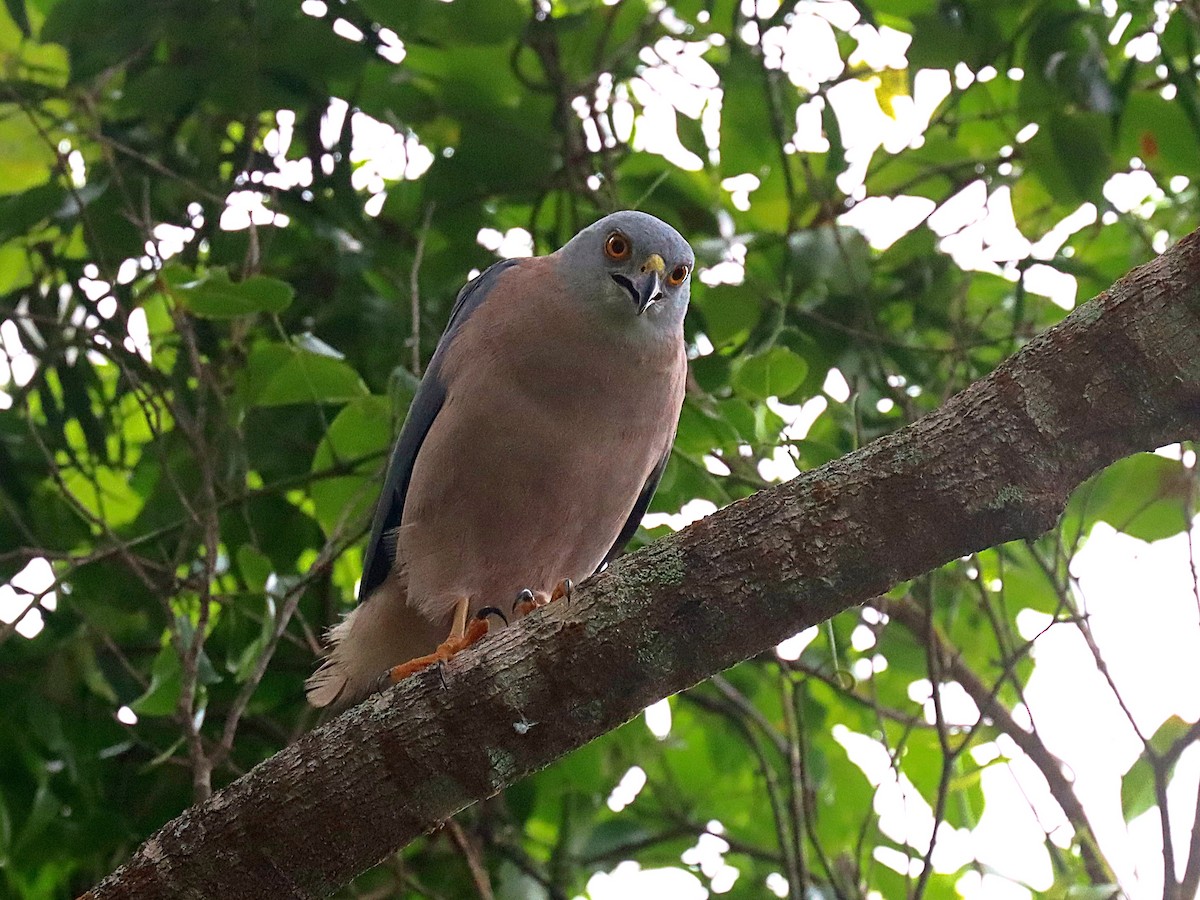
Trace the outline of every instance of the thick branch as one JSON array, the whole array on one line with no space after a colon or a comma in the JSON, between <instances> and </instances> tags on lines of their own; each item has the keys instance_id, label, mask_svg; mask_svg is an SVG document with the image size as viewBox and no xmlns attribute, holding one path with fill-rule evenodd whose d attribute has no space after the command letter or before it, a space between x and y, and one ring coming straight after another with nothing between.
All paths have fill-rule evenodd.
<instances>
[{"instance_id":1,"label":"thick branch","mask_svg":"<svg viewBox=\"0 0 1200 900\"><path fill-rule=\"evenodd\" d=\"M469 804L490 795L636 715L648 704L702 680L830 616L948 561L1012 539L1035 537L1053 525L1072 489L1101 467L1133 452L1200 436L1200 237L1198 231L1044 333L990 375L921 420L838 461L741 501L619 562L583 586L571 602L559 603L488 639L437 671L423 672L317 729L160 830L121 868L90 892L89 897L307 897L324 895Z\"/></svg>"}]
</instances>

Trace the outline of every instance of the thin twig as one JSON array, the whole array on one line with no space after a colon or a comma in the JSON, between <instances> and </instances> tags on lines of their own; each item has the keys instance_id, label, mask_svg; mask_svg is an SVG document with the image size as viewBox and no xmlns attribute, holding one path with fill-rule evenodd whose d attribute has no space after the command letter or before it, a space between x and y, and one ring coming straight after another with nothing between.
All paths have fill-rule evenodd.
<instances>
[{"instance_id":1,"label":"thin twig","mask_svg":"<svg viewBox=\"0 0 1200 900\"><path fill-rule=\"evenodd\" d=\"M1192 842L1189 851L1184 874L1180 882L1180 897L1192 898L1200 895L1200 796L1197 796L1195 810L1191 832Z\"/></svg>"},{"instance_id":2,"label":"thin twig","mask_svg":"<svg viewBox=\"0 0 1200 900\"><path fill-rule=\"evenodd\" d=\"M945 811L955 754L951 746L940 693L942 680L942 648L935 635L933 619L931 574L922 584L928 596L924 605L926 657L929 680L931 685L936 731L942 753L941 768L933 811L933 824L928 846L923 858L923 864L915 887L910 896L918 900L923 897L933 872L932 858L936 848L940 827L945 819Z\"/></svg>"},{"instance_id":3,"label":"thin twig","mask_svg":"<svg viewBox=\"0 0 1200 900\"><path fill-rule=\"evenodd\" d=\"M808 767L807 727L804 716L804 702L807 691L807 683L802 679L798 685L794 676L786 668L780 671L787 683L791 713L789 717L785 706L785 713L791 733L790 738L797 748L799 782L804 789L802 796L803 823L796 822L797 832L802 827L807 834L815 855L837 900L849 900L841 885L841 881L824 849L817 826L816 813L813 802L813 792L810 788L811 776Z\"/></svg>"},{"instance_id":4,"label":"thin twig","mask_svg":"<svg viewBox=\"0 0 1200 900\"><path fill-rule=\"evenodd\" d=\"M716 675L710 679L710 684L715 688L746 717L760 728L764 736L770 739L782 756L786 758L788 754L788 747L787 740L783 736L751 701L722 675Z\"/></svg>"},{"instance_id":5,"label":"thin twig","mask_svg":"<svg viewBox=\"0 0 1200 900\"><path fill-rule=\"evenodd\" d=\"M270 638L262 649L256 661L254 670L243 685L228 711L216 760L218 764L226 759L231 752L239 723L273 656L277 646L289 623L308 585L316 578L327 572L346 547L355 542L360 536L365 527L339 541L343 519L334 531L303 578L294 583L282 597L275 627Z\"/></svg>"},{"instance_id":6,"label":"thin twig","mask_svg":"<svg viewBox=\"0 0 1200 900\"><path fill-rule=\"evenodd\" d=\"M417 239L409 280L410 292L412 357L411 368L414 375L420 377L422 373L421 348L421 313L419 283L419 272L423 259L427 238L436 204L432 201L427 204Z\"/></svg>"},{"instance_id":7,"label":"thin twig","mask_svg":"<svg viewBox=\"0 0 1200 900\"><path fill-rule=\"evenodd\" d=\"M1174 842L1171 828L1167 788L1170 774L1169 767L1161 767L1158 760L1154 760L1153 770L1154 790L1159 813L1162 842L1163 866L1163 900L1195 900L1194 895L1189 897L1180 893L1176 872Z\"/></svg>"},{"instance_id":8,"label":"thin twig","mask_svg":"<svg viewBox=\"0 0 1200 900\"><path fill-rule=\"evenodd\" d=\"M719 704L711 706L697 702L703 708L710 709L725 718L741 731L757 762L764 779L767 794L775 825L778 843L783 852L783 862L789 886L789 900L802 900L803 894L800 887L803 882L788 827L788 818L785 813L777 774L755 730L750 727L748 720L738 708L724 708ZM700 698L690 698L696 701Z\"/></svg>"},{"instance_id":9,"label":"thin twig","mask_svg":"<svg viewBox=\"0 0 1200 900\"><path fill-rule=\"evenodd\" d=\"M789 769L789 793L792 821L791 833L792 847L800 882L794 889L790 887L790 892L802 898L808 895L809 878L804 839L806 832L807 817L805 807L806 781L804 775L801 738L795 711L795 685L790 674L785 670L780 670L781 704L788 733L787 744L787 758Z\"/></svg>"},{"instance_id":10,"label":"thin twig","mask_svg":"<svg viewBox=\"0 0 1200 900\"><path fill-rule=\"evenodd\" d=\"M494 894L489 876L478 848L472 842L459 823L454 819L448 819L445 824L445 829L463 857L467 865L480 900L494 900Z\"/></svg>"},{"instance_id":11,"label":"thin twig","mask_svg":"<svg viewBox=\"0 0 1200 900\"><path fill-rule=\"evenodd\" d=\"M1045 779L1050 792L1074 830L1085 868L1094 884L1116 883L1115 877L1100 851L1086 814L1070 782L1065 775L1062 762L1048 750L1038 735L1021 727L994 692L987 687L975 672L956 655L949 652L944 639L935 629L931 632L924 627L924 615L916 603L908 599L888 600L882 599L867 604L891 616L916 638L935 641L939 644L938 655L946 661L946 674L962 687L980 711L998 730L1008 736L1037 767Z\"/></svg>"},{"instance_id":12,"label":"thin twig","mask_svg":"<svg viewBox=\"0 0 1200 900\"><path fill-rule=\"evenodd\" d=\"M198 462L202 488L207 511L202 517L193 511L203 535L203 571L198 581L198 604L197 621L189 641L185 644L179 634L182 685L178 702L179 717L184 724L193 772L193 795L197 803L210 797L213 762L204 749L200 731L203 719L195 707L199 698L199 662L207 635L211 606L211 589L216 573L220 539L219 519L215 512L217 502L212 450L207 440L208 400L216 401L218 393L209 368L202 359L191 322L177 311L174 317L177 331L181 338L197 385L196 417L191 421L176 420ZM173 615L169 620L171 631L178 630L177 618Z\"/></svg>"}]
</instances>

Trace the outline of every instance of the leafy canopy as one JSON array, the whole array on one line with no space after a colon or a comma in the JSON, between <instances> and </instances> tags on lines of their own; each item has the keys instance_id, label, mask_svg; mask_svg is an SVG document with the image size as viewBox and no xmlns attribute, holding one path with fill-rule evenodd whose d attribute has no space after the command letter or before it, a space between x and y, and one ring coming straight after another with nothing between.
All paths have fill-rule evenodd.
<instances>
[{"instance_id":1,"label":"leafy canopy","mask_svg":"<svg viewBox=\"0 0 1200 900\"><path fill-rule=\"evenodd\" d=\"M1104 0L777 2L773 0L555 0L155 2L148 0L6 0L0 26L0 546L0 718L0 892L33 899L81 892L178 811L255 764L314 723L300 692L326 629L350 605L382 459L463 279L514 246L549 251L604 211L636 205L673 223L693 242L701 266L687 329L694 380L654 513L725 504L795 470L815 467L921 416L1063 316L1073 291L1084 300L1191 228L1197 218L1200 132L1195 6ZM1098 521L1150 541L1182 532L1194 511L1196 468L1175 455L1127 459L1082 489L1057 532L1034 544L994 548L897 589L887 605L839 617L784 659L769 654L670 701L670 731L657 738L637 722L582 749L361 878L348 892L456 898L478 892L482 870L499 897L570 897L621 860L692 869L679 877L736 896L953 896L977 866L922 868L930 836L884 827L875 787L849 748L868 741L914 789L909 800L952 828L973 829L985 810L984 771L1016 754L1011 715L950 723L911 698L957 681L977 705L1017 711L1035 662L1016 619L1026 610L1086 631L1068 564ZM1043 840L1056 896L1102 896L1112 873L1088 824L1069 810L1072 787L1033 753L1075 835ZM1128 773L1120 797L1129 819L1154 806L1190 731L1168 718ZM931 670L938 646L951 647L962 672ZM610 792L645 782L626 809Z\"/></svg>"}]
</instances>

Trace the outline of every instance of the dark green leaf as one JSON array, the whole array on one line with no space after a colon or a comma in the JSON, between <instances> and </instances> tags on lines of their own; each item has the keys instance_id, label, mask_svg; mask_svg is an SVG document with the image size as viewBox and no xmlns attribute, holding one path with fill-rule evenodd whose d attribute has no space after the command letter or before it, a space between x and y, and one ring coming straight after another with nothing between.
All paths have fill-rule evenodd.
<instances>
[{"instance_id":1,"label":"dark green leaf","mask_svg":"<svg viewBox=\"0 0 1200 900\"><path fill-rule=\"evenodd\" d=\"M738 391L754 399L764 400L771 396L787 396L797 389L804 380L808 370L804 360L791 351L783 347L774 347L767 351L745 359L734 372L733 385Z\"/></svg>"},{"instance_id":2,"label":"dark green leaf","mask_svg":"<svg viewBox=\"0 0 1200 900\"><path fill-rule=\"evenodd\" d=\"M364 397L368 392L357 373L343 361L321 354L303 351L288 344L260 344L253 350L247 364L244 394L249 405L273 406L303 403L340 403Z\"/></svg>"},{"instance_id":3,"label":"dark green leaf","mask_svg":"<svg viewBox=\"0 0 1200 900\"><path fill-rule=\"evenodd\" d=\"M236 283L231 281L225 268L214 268L201 278L174 286L174 295L183 305L197 315L206 318L222 319L262 312L278 313L284 310L292 301L294 294L292 287L286 283L273 278L257 275Z\"/></svg>"},{"instance_id":4,"label":"dark green leaf","mask_svg":"<svg viewBox=\"0 0 1200 900\"><path fill-rule=\"evenodd\" d=\"M1179 461L1152 454L1138 454L1114 464L1075 493L1064 519L1064 527L1068 533L1087 534L1097 521L1104 521L1117 530L1146 541L1160 540L1185 530L1192 477Z\"/></svg>"}]
</instances>

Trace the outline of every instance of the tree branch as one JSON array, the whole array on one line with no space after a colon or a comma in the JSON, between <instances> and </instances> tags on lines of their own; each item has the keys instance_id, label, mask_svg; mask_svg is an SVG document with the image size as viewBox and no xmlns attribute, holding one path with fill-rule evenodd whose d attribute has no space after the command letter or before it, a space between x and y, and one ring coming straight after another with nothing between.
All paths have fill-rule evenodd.
<instances>
[{"instance_id":1,"label":"tree branch","mask_svg":"<svg viewBox=\"0 0 1200 900\"><path fill-rule=\"evenodd\" d=\"M1093 472L1133 452L1200 436L1200 238L1198 231L1038 337L991 374L916 423L820 469L751 496L617 563L579 588L573 600L552 605L435 669L412 677L304 737L162 829L87 897L311 897L328 893L436 824L633 717L659 698L686 688L805 628L950 560L1011 540L1036 536L1053 526L1070 492Z\"/></svg>"},{"instance_id":2,"label":"tree branch","mask_svg":"<svg viewBox=\"0 0 1200 900\"><path fill-rule=\"evenodd\" d=\"M1117 878L1100 852L1087 816L1061 761L1047 749L1035 731L1028 731L1020 726L997 696L997 690L987 686L979 675L971 669L937 631L928 628L924 611L912 600L904 598L897 601L873 601L869 604L894 617L917 639L928 644L930 649L942 662L945 674L960 685L972 699L983 717L989 719L998 730L1009 736L1037 767L1045 779L1051 795L1059 805L1074 831L1086 871L1095 884L1116 884Z\"/></svg>"}]
</instances>

